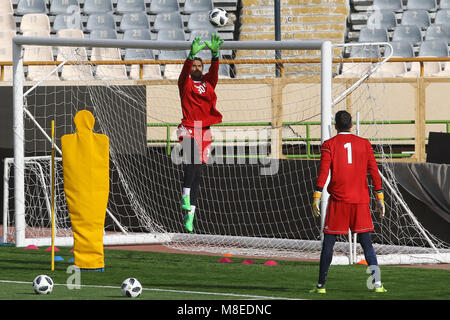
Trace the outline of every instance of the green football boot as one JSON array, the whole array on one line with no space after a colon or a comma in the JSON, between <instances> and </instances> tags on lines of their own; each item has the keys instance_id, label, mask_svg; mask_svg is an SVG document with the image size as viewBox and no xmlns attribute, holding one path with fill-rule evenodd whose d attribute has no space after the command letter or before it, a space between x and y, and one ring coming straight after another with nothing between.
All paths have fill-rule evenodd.
<instances>
[{"instance_id":1,"label":"green football boot","mask_svg":"<svg viewBox=\"0 0 450 320\"><path fill-rule=\"evenodd\" d=\"M187 196L182 196L181 207L183 209L189 211L191 211L190 196L191 195L185 195Z\"/></svg>"},{"instance_id":2,"label":"green football boot","mask_svg":"<svg viewBox=\"0 0 450 320\"><path fill-rule=\"evenodd\" d=\"M185 216L184 220L185 224L185 228L190 232L194 231L193 230L193 227L194 213L189 213Z\"/></svg>"},{"instance_id":3,"label":"green football boot","mask_svg":"<svg viewBox=\"0 0 450 320\"><path fill-rule=\"evenodd\" d=\"M326 290L325 287L318 287L316 286L315 288L309 291L309 293L325 294L326 294Z\"/></svg>"},{"instance_id":4,"label":"green football boot","mask_svg":"<svg viewBox=\"0 0 450 320\"><path fill-rule=\"evenodd\" d=\"M374 288L374 292L377 293L383 293L387 292L387 291L382 284L381 286L377 287Z\"/></svg>"}]
</instances>

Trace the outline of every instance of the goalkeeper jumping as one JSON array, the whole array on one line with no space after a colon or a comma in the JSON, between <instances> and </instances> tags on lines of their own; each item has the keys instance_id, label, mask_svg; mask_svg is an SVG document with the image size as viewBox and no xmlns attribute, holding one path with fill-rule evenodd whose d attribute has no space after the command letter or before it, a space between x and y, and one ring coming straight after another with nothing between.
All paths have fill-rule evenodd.
<instances>
[{"instance_id":1,"label":"goalkeeper jumping","mask_svg":"<svg viewBox=\"0 0 450 320\"><path fill-rule=\"evenodd\" d=\"M189 232L193 232L193 222L199 194L199 188L204 167L210 156L212 136L210 129L211 125L222 122L222 116L220 112L216 110L216 105L217 97L214 90L218 81L219 59L219 51L223 41L217 34L211 34L211 41L206 41L201 44L201 37L197 37L193 40L188 58L186 60L178 80L178 84L183 117L181 123L178 127L177 134L183 150L183 155L185 163L183 183L183 188L181 200L181 208L187 212L184 219L185 227ZM203 63L202 59L196 56L205 46L209 48L212 54L211 65L208 73L203 74Z\"/></svg>"},{"instance_id":2,"label":"goalkeeper jumping","mask_svg":"<svg viewBox=\"0 0 450 320\"><path fill-rule=\"evenodd\" d=\"M330 195L323 231L324 235L320 260L319 277L317 285L311 292L318 293L326 293L325 284L329 267L332 261L333 249L338 234L348 234L348 230L358 234L358 240L363 249L366 260L372 273L375 292L386 292L381 282L377 259L371 240L370 232L374 230L369 204L367 175L369 171L376 194L377 208L380 214L380 218L384 217L385 209L381 178L370 142L366 139L361 138L350 133L352 125L352 116L346 111L338 111L335 116L335 124L338 134L334 137L324 142L321 147L321 156L319 173L313 198L313 212L316 217L320 216L319 204L323 188L330 173L330 180L327 190Z\"/></svg>"}]
</instances>

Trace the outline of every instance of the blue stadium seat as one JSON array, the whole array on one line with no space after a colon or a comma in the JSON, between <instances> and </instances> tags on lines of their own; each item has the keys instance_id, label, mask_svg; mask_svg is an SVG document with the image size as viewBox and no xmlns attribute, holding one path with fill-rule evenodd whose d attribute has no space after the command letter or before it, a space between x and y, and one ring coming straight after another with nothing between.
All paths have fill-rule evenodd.
<instances>
[{"instance_id":1,"label":"blue stadium seat","mask_svg":"<svg viewBox=\"0 0 450 320\"><path fill-rule=\"evenodd\" d=\"M126 13L122 15L122 19L121 20L119 29L124 32L124 31L132 29L150 29L150 26L147 15L145 12L134 12L132 13Z\"/></svg>"},{"instance_id":2,"label":"blue stadium seat","mask_svg":"<svg viewBox=\"0 0 450 320\"><path fill-rule=\"evenodd\" d=\"M164 12L168 12L179 11L180 9L179 5L178 0L152 0L150 4L150 8L149 9L150 13L155 14L161 13Z\"/></svg>"},{"instance_id":3,"label":"blue stadium seat","mask_svg":"<svg viewBox=\"0 0 450 320\"><path fill-rule=\"evenodd\" d=\"M216 32L216 30L212 29L196 29L191 31L189 37L189 41L194 41L192 40L196 37L200 37L204 40L205 40L209 41L211 37L211 34Z\"/></svg>"},{"instance_id":4,"label":"blue stadium seat","mask_svg":"<svg viewBox=\"0 0 450 320\"><path fill-rule=\"evenodd\" d=\"M157 40L186 40L185 33L183 29L162 29L158 31L157 36Z\"/></svg>"},{"instance_id":5,"label":"blue stadium seat","mask_svg":"<svg viewBox=\"0 0 450 320\"><path fill-rule=\"evenodd\" d=\"M403 11L403 7L402 0L374 0L373 3L373 9L376 10L389 10L397 12L401 12Z\"/></svg>"},{"instance_id":6,"label":"blue stadium seat","mask_svg":"<svg viewBox=\"0 0 450 320\"><path fill-rule=\"evenodd\" d=\"M170 12L166 12L158 13L155 18L155 20L153 26L153 30L158 31L164 29L183 29L184 27L183 21L181 15L179 11L174 11Z\"/></svg>"},{"instance_id":7,"label":"blue stadium seat","mask_svg":"<svg viewBox=\"0 0 450 320\"><path fill-rule=\"evenodd\" d=\"M431 25L431 21L430 16L428 11L424 10L418 10L420 9L416 10L408 10L404 11L402 16L401 23L403 25L415 25L419 27L420 29L424 30L430 26Z\"/></svg>"},{"instance_id":8,"label":"blue stadium seat","mask_svg":"<svg viewBox=\"0 0 450 320\"><path fill-rule=\"evenodd\" d=\"M447 43L439 40L428 40L430 41L425 41L420 45L419 54L420 57L448 57L448 48ZM443 63L436 61L432 61L428 62L424 62L424 76L428 77L433 76L441 72ZM421 73L419 62L412 62L410 71L405 76L416 77Z\"/></svg>"},{"instance_id":9,"label":"blue stadium seat","mask_svg":"<svg viewBox=\"0 0 450 320\"><path fill-rule=\"evenodd\" d=\"M185 0L183 12L189 14L194 12L203 11L208 11L208 12L214 8L214 5L213 0Z\"/></svg>"},{"instance_id":10,"label":"blue stadium seat","mask_svg":"<svg viewBox=\"0 0 450 320\"><path fill-rule=\"evenodd\" d=\"M72 13L75 9L79 9L77 10L79 13L80 9L80 5L78 0L52 0L50 6L50 11L49 9L50 14L54 15L63 14L67 14Z\"/></svg>"},{"instance_id":11,"label":"blue stadium seat","mask_svg":"<svg viewBox=\"0 0 450 320\"><path fill-rule=\"evenodd\" d=\"M389 10L379 10L372 12L369 16L366 25L366 26L370 28L375 28L377 29L384 28L388 30L393 30L397 25L397 20L396 16L394 12Z\"/></svg>"},{"instance_id":12,"label":"blue stadium seat","mask_svg":"<svg viewBox=\"0 0 450 320\"><path fill-rule=\"evenodd\" d=\"M111 29L115 30L116 28L115 18L114 18L113 14L109 13L95 13L89 15L87 20L86 29L89 32L98 29Z\"/></svg>"},{"instance_id":13,"label":"blue stadium seat","mask_svg":"<svg viewBox=\"0 0 450 320\"><path fill-rule=\"evenodd\" d=\"M67 29L82 29L81 16L78 12L78 14L74 13L75 14L60 14L56 15L53 24L53 29L56 33L60 30Z\"/></svg>"},{"instance_id":14,"label":"blue stadium seat","mask_svg":"<svg viewBox=\"0 0 450 320\"><path fill-rule=\"evenodd\" d=\"M96 13L113 13L113 7L112 0L85 0L83 10L84 13L88 15Z\"/></svg>"},{"instance_id":15,"label":"blue stadium seat","mask_svg":"<svg viewBox=\"0 0 450 320\"><path fill-rule=\"evenodd\" d=\"M435 24L450 25L450 9L442 9L437 11L434 22Z\"/></svg>"},{"instance_id":16,"label":"blue stadium seat","mask_svg":"<svg viewBox=\"0 0 450 320\"><path fill-rule=\"evenodd\" d=\"M393 41L389 43L392 45L393 49L393 57L399 57L410 58L414 57L414 49L412 45L409 41ZM388 55L388 53L385 54Z\"/></svg>"},{"instance_id":17,"label":"blue stadium seat","mask_svg":"<svg viewBox=\"0 0 450 320\"><path fill-rule=\"evenodd\" d=\"M422 36L420 28L416 26L398 25L394 30L393 37L392 41L397 41L406 40L410 42L414 45L419 44L422 42Z\"/></svg>"},{"instance_id":18,"label":"blue stadium seat","mask_svg":"<svg viewBox=\"0 0 450 320\"><path fill-rule=\"evenodd\" d=\"M359 46L356 46L352 47L352 49L350 53L350 57L353 58L380 58L380 55L381 56L379 47L374 45L363 45Z\"/></svg>"},{"instance_id":19,"label":"blue stadium seat","mask_svg":"<svg viewBox=\"0 0 450 320\"><path fill-rule=\"evenodd\" d=\"M18 15L22 15L30 13L47 13L47 9L45 0L37 0L31 1L23 0L19 0L18 5L17 3L16 14Z\"/></svg>"},{"instance_id":20,"label":"blue stadium seat","mask_svg":"<svg viewBox=\"0 0 450 320\"><path fill-rule=\"evenodd\" d=\"M441 25L433 24L427 29L425 37L425 40L442 40L450 44L450 25Z\"/></svg>"},{"instance_id":21,"label":"blue stadium seat","mask_svg":"<svg viewBox=\"0 0 450 320\"><path fill-rule=\"evenodd\" d=\"M124 40L152 40L151 35L151 33L149 29L129 29L124 32L123 37Z\"/></svg>"},{"instance_id":22,"label":"blue stadium seat","mask_svg":"<svg viewBox=\"0 0 450 320\"><path fill-rule=\"evenodd\" d=\"M188 19L187 30L204 29L210 29L215 30L216 28L210 23L209 18L209 13L205 11L201 11L203 12L195 12L190 14Z\"/></svg>"},{"instance_id":23,"label":"blue stadium seat","mask_svg":"<svg viewBox=\"0 0 450 320\"><path fill-rule=\"evenodd\" d=\"M146 11L145 0L118 0L116 9L117 13L121 14L135 12L144 12Z\"/></svg>"},{"instance_id":24,"label":"blue stadium seat","mask_svg":"<svg viewBox=\"0 0 450 320\"><path fill-rule=\"evenodd\" d=\"M367 27L363 27L360 31L358 42L385 42L389 41L388 31L384 28L378 29L372 29Z\"/></svg>"},{"instance_id":25,"label":"blue stadium seat","mask_svg":"<svg viewBox=\"0 0 450 320\"><path fill-rule=\"evenodd\" d=\"M442 40L427 40L422 42L420 46L419 52L419 56L427 56L444 57L448 57L448 47L447 42L446 42Z\"/></svg>"},{"instance_id":26,"label":"blue stadium seat","mask_svg":"<svg viewBox=\"0 0 450 320\"><path fill-rule=\"evenodd\" d=\"M161 50L158 56L158 60L184 60L187 58L187 54L185 50Z\"/></svg>"},{"instance_id":27,"label":"blue stadium seat","mask_svg":"<svg viewBox=\"0 0 450 320\"><path fill-rule=\"evenodd\" d=\"M442 9L450 9L450 0L440 0L439 8Z\"/></svg>"},{"instance_id":28,"label":"blue stadium seat","mask_svg":"<svg viewBox=\"0 0 450 320\"><path fill-rule=\"evenodd\" d=\"M117 33L115 29L94 29L96 30L92 30L89 35L89 39L95 40L108 39L112 39L116 40L118 38Z\"/></svg>"},{"instance_id":29,"label":"blue stadium seat","mask_svg":"<svg viewBox=\"0 0 450 320\"><path fill-rule=\"evenodd\" d=\"M407 2L406 9L411 10L419 10L436 11L437 9L437 4L436 0L408 0Z\"/></svg>"}]
</instances>

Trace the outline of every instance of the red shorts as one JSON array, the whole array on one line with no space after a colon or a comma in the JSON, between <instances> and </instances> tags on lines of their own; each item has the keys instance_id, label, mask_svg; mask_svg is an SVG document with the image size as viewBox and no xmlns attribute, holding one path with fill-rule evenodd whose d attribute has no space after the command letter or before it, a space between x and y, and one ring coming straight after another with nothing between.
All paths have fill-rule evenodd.
<instances>
[{"instance_id":1,"label":"red shorts","mask_svg":"<svg viewBox=\"0 0 450 320\"><path fill-rule=\"evenodd\" d=\"M200 160L204 163L207 163L210 157L211 150L212 136L211 132L209 128L198 128L186 127L183 125L179 125L177 129L177 135L180 142L185 138L194 138L197 146L197 150L200 156Z\"/></svg>"},{"instance_id":2,"label":"red shorts","mask_svg":"<svg viewBox=\"0 0 450 320\"><path fill-rule=\"evenodd\" d=\"M327 234L348 234L349 229L354 233L360 233L372 231L374 230L369 204L354 204L337 201L330 197L329 199L326 217L323 232Z\"/></svg>"}]
</instances>

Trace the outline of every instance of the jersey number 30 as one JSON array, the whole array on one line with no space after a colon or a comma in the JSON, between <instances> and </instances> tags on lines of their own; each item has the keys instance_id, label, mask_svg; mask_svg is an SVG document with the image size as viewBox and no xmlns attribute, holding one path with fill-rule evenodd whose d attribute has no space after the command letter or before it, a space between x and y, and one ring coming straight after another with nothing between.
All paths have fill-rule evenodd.
<instances>
[{"instance_id":1,"label":"jersey number 30","mask_svg":"<svg viewBox=\"0 0 450 320\"><path fill-rule=\"evenodd\" d=\"M351 143L346 143L345 145L344 143L344 148L347 149L347 158L348 164L352 164L352 148Z\"/></svg>"}]
</instances>

